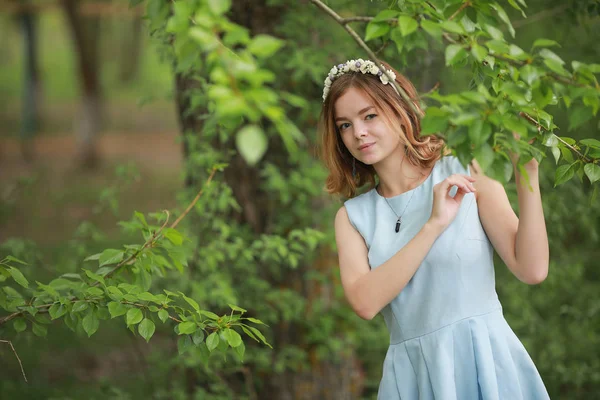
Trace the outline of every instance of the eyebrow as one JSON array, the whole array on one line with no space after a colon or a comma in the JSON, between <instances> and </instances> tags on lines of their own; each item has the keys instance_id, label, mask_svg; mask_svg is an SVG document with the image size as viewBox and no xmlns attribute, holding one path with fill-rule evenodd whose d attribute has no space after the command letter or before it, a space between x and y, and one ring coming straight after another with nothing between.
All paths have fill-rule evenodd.
<instances>
[{"instance_id":1,"label":"eyebrow","mask_svg":"<svg viewBox=\"0 0 600 400\"><path fill-rule=\"evenodd\" d=\"M360 115L364 113L372 108L376 108L373 106L367 106L358 112L358 115ZM336 122L340 120L348 120L348 118L344 117L339 117L335 119Z\"/></svg>"}]
</instances>

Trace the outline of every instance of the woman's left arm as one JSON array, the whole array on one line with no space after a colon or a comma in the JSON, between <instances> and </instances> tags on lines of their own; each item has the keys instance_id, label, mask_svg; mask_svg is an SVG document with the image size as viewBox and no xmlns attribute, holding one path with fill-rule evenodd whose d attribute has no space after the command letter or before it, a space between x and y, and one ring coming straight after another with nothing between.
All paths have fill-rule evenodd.
<instances>
[{"instance_id":1,"label":"woman's left arm","mask_svg":"<svg viewBox=\"0 0 600 400\"><path fill-rule=\"evenodd\" d=\"M477 201L480 219L488 237L498 253L513 274L521 281L528 284L539 284L547 277L549 262L549 247L539 187L538 162L534 159L524 165L528 175L530 185L515 167L515 174L519 207L519 219L516 215L511 206L504 188L500 183L484 175L474 160L471 166L471 173L477 180L475 184Z\"/></svg>"}]
</instances>

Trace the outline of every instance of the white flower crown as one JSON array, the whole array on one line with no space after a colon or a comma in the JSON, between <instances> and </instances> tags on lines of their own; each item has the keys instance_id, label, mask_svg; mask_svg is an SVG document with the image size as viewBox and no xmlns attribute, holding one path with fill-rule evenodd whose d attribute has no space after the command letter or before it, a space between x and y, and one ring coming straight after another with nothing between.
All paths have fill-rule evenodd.
<instances>
[{"instance_id":1,"label":"white flower crown","mask_svg":"<svg viewBox=\"0 0 600 400\"><path fill-rule=\"evenodd\" d=\"M333 66L324 82L323 101L324 102L329 92L332 82L338 77L349 72L359 72L366 75L367 73L378 76L380 80L384 85L389 83L388 73L393 80L397 79L395 73L391 70L387 70L387 74L382 71L373 61L367 60L359 59L357 60L350 60L343 64L338 64L337 66ZM398 93L396 87L392 84L393 89Z\"/></svg>"}]
</instances>

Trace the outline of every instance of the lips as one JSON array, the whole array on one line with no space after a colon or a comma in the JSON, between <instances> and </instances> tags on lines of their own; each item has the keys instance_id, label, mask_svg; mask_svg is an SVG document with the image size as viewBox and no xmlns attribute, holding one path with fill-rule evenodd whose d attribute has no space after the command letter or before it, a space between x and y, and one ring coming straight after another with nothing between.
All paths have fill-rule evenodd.
<instances>
[{"instance_id":1,"label":"lips","mask_svg":"<svg viewBox=\"0 0 600 400\"><path fill-rule=\"evenodd\" d=\"M374 141L373 143L367 143L360 146L359 146L358 150L361 151L365 150L373 146L374 145Z\"/></svg>"}]
</instances>

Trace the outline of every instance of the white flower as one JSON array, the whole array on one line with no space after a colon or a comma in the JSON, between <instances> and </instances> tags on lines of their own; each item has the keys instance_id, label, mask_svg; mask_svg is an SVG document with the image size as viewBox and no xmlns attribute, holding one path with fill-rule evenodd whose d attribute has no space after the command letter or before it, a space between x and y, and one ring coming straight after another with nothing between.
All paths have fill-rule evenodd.
<instances>
[{"instance_id":1,"label":"white flower","mask_svg":"<svg viewBox=\"0 0 600 400\"><path fill-rule=\"evenodd\" d=\"M338 70L336 66L332 67L330 71L330 75L336 75L338 72Z\"/></svg>"},{"instance_id":2,"label":"white flower","mask_svg":"<svg viewBox=\"0 0 600 400\"><path fill-rule=\"evenodd\" d=\"M387 71L391 78L394 80L396 79L396 75L395 74L392 70L389 70Z\"/></svg>"},{"instance_id":3,"label":"white flower","mask_svg":"<svg viewBox=\"0 0 600 400\"><path fill-rule=\"evenodd\" d=\"M383 84L388 84L389 82L389 80L386 74L385 73L381 75L380 79Z\"/></svg>"},{"instance_id":4,"label":"white flower","mask_svg":"<svg viewBox=\"0 0 600 400\"><path fill-rule=\"evenodd\" d=\"M325 80L324 84L326 87L330 87L332 83L332 81L330 77L328 76Z\"/></svg>"},{"instance_id":5,"label":"white flower","mask_svg":"<svg viewBox=\"0 0 600 400\"><path fill-rule=\"evenodd\" d=\"M370 73L370 70L371 64L367 62L362 62L360 66L360 72L364 74L366 73Z\"/></svg>"}]
</instances>

